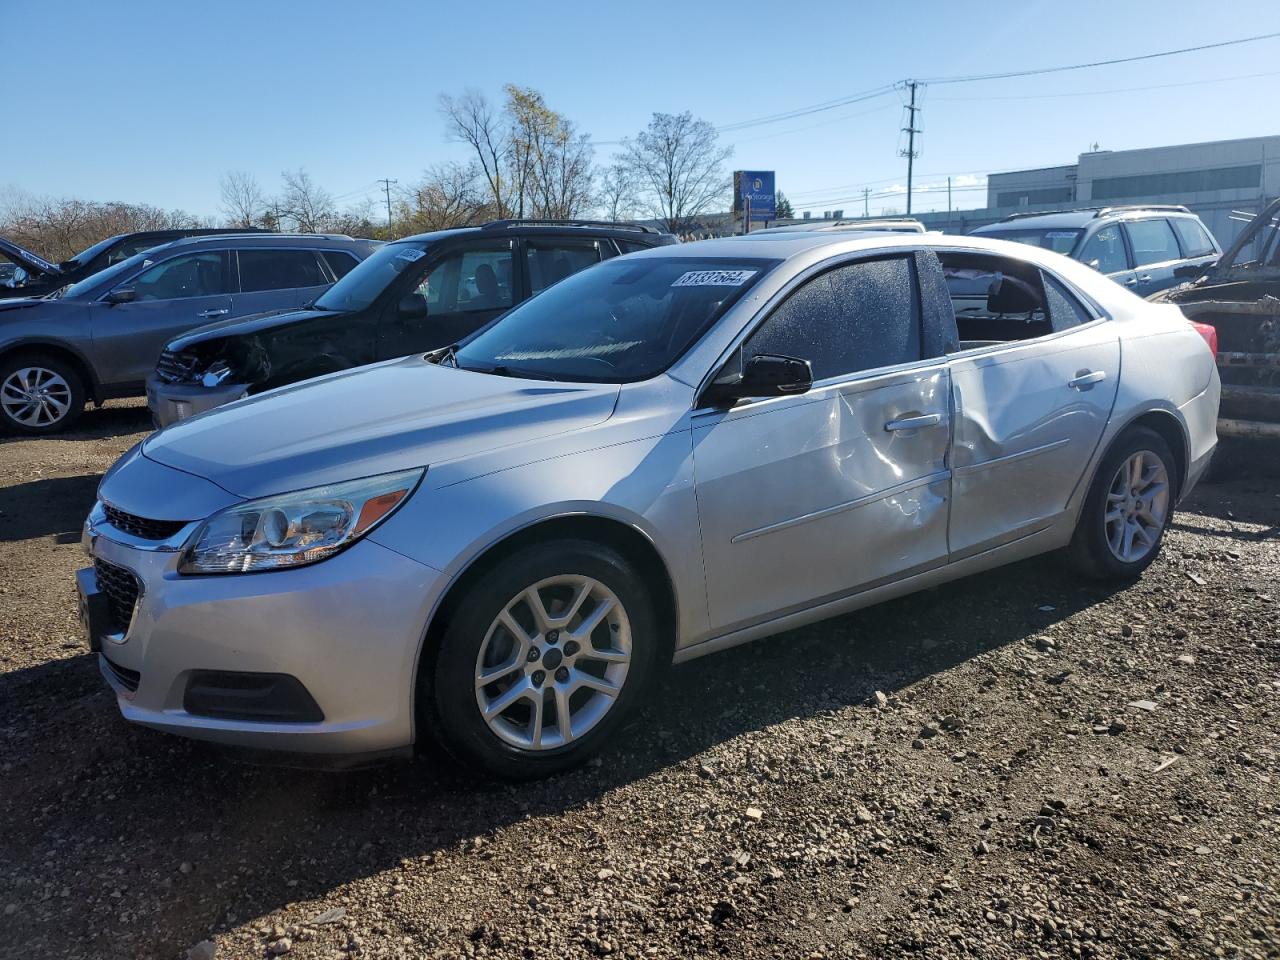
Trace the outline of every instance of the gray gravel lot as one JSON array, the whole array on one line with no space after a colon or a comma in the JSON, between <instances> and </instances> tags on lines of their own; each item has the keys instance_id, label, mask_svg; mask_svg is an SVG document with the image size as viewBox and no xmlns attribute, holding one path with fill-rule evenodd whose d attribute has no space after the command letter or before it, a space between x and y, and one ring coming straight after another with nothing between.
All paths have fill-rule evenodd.
<instances>
[{"instance_id":1,"label":"gray gravel lot","mask_svg":"<svg viewBox=\"0 0 1280 960\"><path fill-rule=\"evenodd\" d=\"M587 769L517 788L472 780L439 758L344 775L247 766L209 748L125 726L79 637L71 572L83 563L77 535L101 472L146 429L143 407L120 403L86 415L77 434L49 440L0 440L0 958L455 957L1145 957L1280 957L1280 465L1261 450L1235 449L1232 481L1200 488L1176 519L1162 556L1140 582L1121 590L1081 584L1052 558L1031 561L674 669L616 747Z\"/></svg>"}]
</instances>

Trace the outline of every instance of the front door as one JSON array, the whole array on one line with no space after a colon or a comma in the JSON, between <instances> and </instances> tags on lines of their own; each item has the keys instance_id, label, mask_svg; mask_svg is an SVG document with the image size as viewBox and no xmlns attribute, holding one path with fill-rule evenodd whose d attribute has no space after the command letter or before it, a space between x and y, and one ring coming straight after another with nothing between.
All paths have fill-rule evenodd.
<instances>
[{"instance_id":1,"label":"front door","mask_svg":"<svg viewBox=\"0 0 1280 960\"><path fill-rule=\"evenodd\" d=\"M231 316L233 308L232 286L226 250L187 253L144 267L141 272L117 284L114 290L133 289L135 300L114 305L102 299L92 305L91 330L98 373L105 385L139 384L153 371L161 349L173 337L202 325Z\"/></svg>"},{"instance_id":2,"label":"front door","mask_svg":"<svg viewBox=\"0 0 1280 960\"><path fill-rule=\"evenodd\" d=\"M1106 275L1123 286L1132 289L1136 286L1136 278L1130 262L1128 250L1119 225L1113 223L1100 228L1088 238L1077 257L1080 261Z\"/></svg>"},{"instance_id":3,"label":"front door","mask_svg":"<svg viewBox=\"0 0 1280 960\"><path fill-rule=\"evenodd\" d=\"M1169 221L1163 218L1148 219L1127 221L1124 226L1128 236L1134 260L1136 284L1132 287L1138 295L1145 297L1174 285L1180 281L1173 272L1182 262L1182 254Z\"/></svg>"},{"instance_id":4,"label":"front door","mask_svg":"<svg viewBox=\"0 0 1280 960\"><path fill-rule=\"evenodd\" d=\"M949 539L951 557L954 561L1041 530L1060 518L1095 450L1108 421L1117 390L1120 355L1118 338L1112 321L1095 318L1064 284L1025 262L992 255L938 251L958 305L963 302L970 311L957 313L961 351L950 358L955 426L952 455L952 500ZM991 291L981 312L974 313L967 285L983 270L991 279Z\"/></svg>"},{"instance_id":5,"label":"front door","mask_svg":"<svg viewBox=\"0 0 1280 960\"><path fill-rule=\"evenodd\" d=\"M513 243L509 240L476 243L458 247L437 258L426 260L417 272L407 271L401 278L401 285L386 305L379 326L379 357L385 359L428 351L457 342L511 307L518 298L518 279L514 270ZM415 294L425 298L427 315L402 316L398 309L403 297Z\"/></svg>"},{"instance_id":6,"label":"front door","mask_svg":"<svg viewBox=\"0 0 1280 960\"><path fill-rule=\"evenodd\" d=\"M777 354L809 360L816 382L804 395L738 402L733 408L697 410L693 423L696 490L713 629L729 630L945 563L948 486L947 454L950 429L948 369L944 360L925 358L912 256L846 262L805 281L768 316L742 347L742 356Z\"/></svg>"}]
</instances>

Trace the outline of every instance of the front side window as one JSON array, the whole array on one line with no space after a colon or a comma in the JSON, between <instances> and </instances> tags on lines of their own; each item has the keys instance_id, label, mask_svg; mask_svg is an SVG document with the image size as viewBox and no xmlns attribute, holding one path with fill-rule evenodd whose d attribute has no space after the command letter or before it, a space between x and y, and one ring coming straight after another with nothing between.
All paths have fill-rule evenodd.
<instances>
[{"instance_id":1,"label":"front side window","mask_svg":"<svg viewBox=\"0 0 1280 960\"><path fill-rule=\"evenodd\" d=\"M219 295L231 292L226 281L225 258L221 251L186 254L161 262L143 271L129 284L135 291L137 300L168 300Z\"/></svg>"},{"instance_id":2,"label":"front side window","mask_svg":"<svg viewBox=\"0 0 1280 960\"><path fill-rule=\"evenodd\" d=\"M398 242L385 245L354 267L318 298L313 305L316 309L332 311L356 311L366 309L405 273L420 270L425 266L426 250L421 243Z\"/></svg>"},{"instance_id":3,"label":"front side window","mask_svg":"<svg viewBox=\"0 0 1280 960\"><path fill-rule=\"evenodd\" d=\"M490 311L508 308L513 304L512 250L509 243L493 247L464 249L449 255L433 266L414 291L424 296L431 312L447 314Z\"/></svg>"},{"instance_id":4,"label":"front side window","mask_svg":"<svg viewBox=\"0 0 1280 960\"><path fill-rule=\"evenodd\" d=\"M777 308L746 343L746 356L780 355L809 361L814 381L922 359L920 315L911 257L897 257L852 263L826 271L800 286Z\"/></svg>"},{"instance_id":5,"label":"front side window","mask_svg":"<svg viewBox=\"0 0 1280 960\"><path fill-rule=\"evenodd\" d=\"M527 265L529 273L530 295L536 294L552 284L599 262L602 258L600 249L602 241L551 241L531 239L525 243Z\"/></svg>"},{"instance_id":6,"label":"front side window","mask_svg":"<svg viewBox=\"0 0 1280 960\"><path fill-rule=\"evenodd\" d=\"M328 283L314 253L307 250L252 249L239 251L240 291L246 293L316 286Z\"/></svg>"},{"instance_id":7,"label":"front side window","mask_svg":"<svg viewBox=\"0 0 1280 960\"><path fill-rule=\"evenodd\" d=\"M1087 240L1078 257L1080 261L1104 274L1116 273L1128 269L1128 261L1123 240L1118 227L1113 225L1101 228Z\"/></svg>"},{"instance_id":8,"label":"front side window","mask_svg":"<svg viewBox=\"0 0 1280 960\"><path fill-rule=\"evenodd\" d=\"M618 383L647 379L663 371L683 355L715 322L778 262L773 260L683 257L615 259L575 274L515 308L466 342L454 355L458 367L502 374L559 380Z\"/></svg>"},{"instance_id":9,"label":"front side window","mask_svg":"<svg viewBox=\"0 0 1280 960\"><path fill-rule=\"evenodd\" d=\"M1126 226L1136 267L1180 259L1181 255L1174 234L1167 220L1161 219L1127 221Z\"/></svg>"},{"instance_id":10,"label":"front side window","mask_svg":"<svg viewBox=\"0 0 1280 960\"><path fill-rule=\"evenodd\" d=\"M1204 227L1197 221L1187 218L1173 218L1171 222L1178 236L1184 255L1188 257L1210 256L1216 253L1214 246Z\"/></svg>"}]
</instances>

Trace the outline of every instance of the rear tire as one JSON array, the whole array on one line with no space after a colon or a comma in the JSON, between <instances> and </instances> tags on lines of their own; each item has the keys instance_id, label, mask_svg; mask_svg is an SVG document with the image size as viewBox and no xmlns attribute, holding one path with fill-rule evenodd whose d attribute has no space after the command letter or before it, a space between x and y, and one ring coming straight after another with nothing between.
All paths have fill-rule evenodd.
<instances>
[{"instance_id":1,"label":"rear tire","mask_svg":"<svg viewBox=\"0 0 1280 960\"><path fill-rule=\"evenodd\" d=\"M1165 531L1172 519L1180 471L1166 440L1153 430L1136 426L1121 434L1104 456L1087 493L1068 552L1073 565L1084 575L1097 580L1131 580L1139 576L1158 556Z\"/></svg>"},{"instance_id":2,"label":"rear tire","mask_svg":"<svg viewBox=\"0 0 1280 960\"><path fill-rule=\"evenodd\" d=\"M0 362L0 423L7 432L36 436L52 434L68 429L79 419L84 410L85 392L83 381L74 365L57 356L32 353L12 355Z\"/></svg>"},{"instance_id":3,"label":"rear tire","mask_svg":"<svg viewBox=\"0 0 1280 960\"><path fill-rule=\"evenodd\" d=\"M644 578L632 563L611 547L583 540L558 540L523 548L484 572L444 613L449 619L433 659L419 678L420 719L449 753L465 765L502 779L521 780L547 776L575 766L602 749L639 702L655 670L658 622Z\"/></svg>"}]
</instances>

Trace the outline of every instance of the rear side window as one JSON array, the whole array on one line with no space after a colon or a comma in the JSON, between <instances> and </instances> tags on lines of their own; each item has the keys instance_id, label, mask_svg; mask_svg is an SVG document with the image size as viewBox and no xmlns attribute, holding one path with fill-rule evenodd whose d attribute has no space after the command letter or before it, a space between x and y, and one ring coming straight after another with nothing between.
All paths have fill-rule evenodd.
<instances>
[{"instance_id":1,"label":"rear side window","mask_svg":"<svg viewBox=\"0 0 1280 960\"><path fill-rule=\"evenodd\" d=\"M1212 255L1216 253L1214 246L1204 227L1197 221L1187 218L1173 218L1171 222L1178 236L1184 255L1188 257L1196 257Z\"/></svg>"},{"instance_id":2,"label":"rear side window","mask_svg":"<svg viewBox=\"0 0 1280 960\"><path fill-rule=\"evenodd\" d=\"M1135 266L1139 267L1150 264L1180 259L1181 255L1171 227L1166 219L1129 221L1125 224L1133 254Z\"/></svg>"},{"instance_id":3,"label":"rear side window","mask_svg":"<svg viewBox=\"0 0 1280 960\"><path fill-rule=\"evenodd\" d=\"M239 255L241 293L246 293L324 285L328 283L312 251L258 249L254 250L240 250Z\"/></svg>"},{"instance_id":4,"label":"rear side window","mask_svg":"<svg viewBox=\"0 0 1280 960\"><path fill-rule=\"evenodd\" d=\"M633 253L651 248L650 245L631 240L617 239L615 241L623 254Z\"/></svg>"},{"instance_id":5,"label":"rear side window","mask_svg":"<svg viewBox=\"0 0 1280 960\"><path fill-rule=\"evenodd\" d=\"M526 257L529 274L530 295L535 294L556 282L601 261L600 244L596 241L545 241L532 239L526 241Z\"/></svg>"},{"instance_id":6,"label":"rear side window","mask_svg":"<svg viewBox=\"0 0 1280 960\"><path fill-rule=\"evenodd\" d=\"M922 359L920 312L911 257L897 257L853 263L830 270L804 283L781 304L747 342L746 356L773 354L808 360L815 381Z\"/></svg>"},{"instance_id":7,"label":"rear side window","mask_svg":"<svg viewBox=\"0 0 1280 960\"><path fill-rule=\"evenodd\" d=\"M1123 240L1118 227L1113 225L1101 228L1087 240L1077 259L1107 275L1128 269L1128 262Z\"/></svg>"},{"instance_id":8,"label":"rear side window","mask_svg":"<svg viewBox=\"0 0 1280 960\"><path fill-rule=\"evenodd\" d=\"M349 253L341 251L322 251L322 256L336 279L341 279L355 267L359 261Z\"/></svg>"},{"instance_id":9,"label":"rear side window","mask_svg":"<svg viewBox=\"0 0 1280 960\"><path fill-rule=\"evenodd\" d=\"M1091 322L1093 318L1079 301L1055 278L1042 272L1042 276L1045 299L1053 331L1060 331Z\"/></svg>"}]
</instances>

